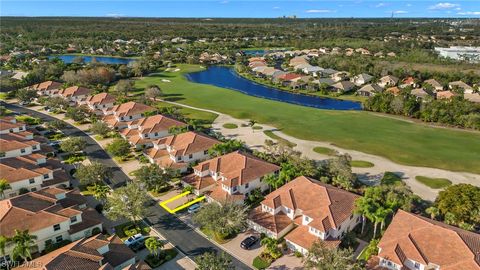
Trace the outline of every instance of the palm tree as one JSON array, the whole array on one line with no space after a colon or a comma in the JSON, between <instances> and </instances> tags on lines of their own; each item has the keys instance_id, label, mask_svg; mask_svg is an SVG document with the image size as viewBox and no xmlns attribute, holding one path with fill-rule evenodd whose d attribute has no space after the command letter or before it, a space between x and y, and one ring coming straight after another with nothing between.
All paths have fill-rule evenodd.
<instances>
[{"instance_id":1,"label":"palm tree","mask_svg":"<svg viewBox=\"0 0 480 270\"><path fill-rule=\"evenodd\" d=\"M3 261L5 261L5 255L6 257L5 250L7 243L11 240L9 239L3 235L0 235L0 252L3 258ZM8 262L6 265L7 265L7 270L9 267Z\"/></svg>"},{"instance_id":2,"label":"palm tree","mask_svg":"<svg viewBox=\"0 0 480 270\"><path fill-rule=\"evenodd\" d=\"M269 174L263 178L263 181L268 184L270 188L270 192L272 191L272 187L274 191L275 190L280 186L282 185L282 181L281 180L278 176L273 174Z\"/></svg>"},{"instance_id":3,"label":"palm tree","mask_svg":"<svg viewBox=\"0 0 480 270\"><path fill-rule=\"evenodd\" d=\"M261 240L260 244L265 247L269 254L270 253L273 258L278 252L279 254L278 246L278 242L276 239L268 237L266 237Z\"/></svg>"},{"instance_id":4,"label":"palm tree","mask_svg":"<svg viewBox=\"0 0 480 270\"><path fill-rule=\"evenodd\" d=\"M434 219L435 221L436 218L440 213L439 209L436 207L432 206L430 207L425 210L427 214L429 214L431 219Z\"/></svg>"},{"instance_id":5,"label":"palm tree","mask_svg":"<svg viewBox=\"0 0 480 270\"><path fill-rule=\"evenodd\" d=\"M3 200L5 198L5 194L4 192L9 189L11 188L11 187L7 180L2 178L1 180L0 178L0 195Z\"/></svg>"},{"instance_id":6,"label":"palm tree","mask_svg":"<svg viewBox=\"0 0 480 270\"><path fill-rule=\"evenodd\" d=\"M11 241L16 244L15 245L15 246L12 253L13 254L13 258L17 258L20 257L24 259L24 261L28 261L26 260L32 258L31 253L31 249L34 247L35 241L34 241L37 237L33 235L30 235L28 230L21 231L17 230L15 230L15 234L12 238Z\"/></svg>"},{"instance_id":7,"label":"palm tree","mask_svg":"<svg viewBox=\"0 0 480 270\"><path fill-rule=\"evenodd\" d=\"M158 257L162 248L164 247L164 243L158 239L154 237L150 237L145 241L145 245L151 254L155 256L156 257Z\"/></svg>"},{"instance_id":8,"label":"palm tree","mask_svg":"<svg viewBox=\"0 0 480 270\"><path fill-rule=\"evenodd\" d=\"M376 214L376 218L380 223L380 230L383 231L385 225L385 221L389 214L392 213L392 209L388 208L384 208L382 207L378 209L377 210L375 214Z\"/></svg>"},{"instance_id":9,"label":"palm tree","mask_svg":"<svg viewBox=\"0 0 480 270\"><path fill-rule=\"evenodd\" d=\"M252 119L250 120L249 120L248 124L252 129L253 133L254 132L254 128L253 130L254 125L258 122Z\"/></svg>"},{"instance_id":10,"label":"palm tree","mask_svg":"<svg viewBox=\"0 0 480 270\"><path fill-rule=\"evenodd\" d=\"M92 188L93 195L95 198L96 199L100 201L102 205L106 203L105 202L110 191L110 189L108 186L101 184L95 183L93 187Z\"/></svg>"}]
</instances>

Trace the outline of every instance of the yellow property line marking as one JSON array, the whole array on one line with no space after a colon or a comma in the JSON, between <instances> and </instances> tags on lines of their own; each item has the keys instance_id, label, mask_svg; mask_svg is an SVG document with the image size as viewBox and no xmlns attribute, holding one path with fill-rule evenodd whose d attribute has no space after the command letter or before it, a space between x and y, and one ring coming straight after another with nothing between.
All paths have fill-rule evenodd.
<instances>
[{"instance_id":1,"label":"yellow property line marking","mask_svg":"<svg viewBox=\"0 0 480 270\"><path fill-rule=\"evenodd\" d=\"M173 201L190 194L190 190L186 192L182 193L160 203L160 206L172 214L176 213L178 211L190 206L205 199L205 196L202 196L184 204L172 210L166 204Z\"/></svg>"}]
</instances>

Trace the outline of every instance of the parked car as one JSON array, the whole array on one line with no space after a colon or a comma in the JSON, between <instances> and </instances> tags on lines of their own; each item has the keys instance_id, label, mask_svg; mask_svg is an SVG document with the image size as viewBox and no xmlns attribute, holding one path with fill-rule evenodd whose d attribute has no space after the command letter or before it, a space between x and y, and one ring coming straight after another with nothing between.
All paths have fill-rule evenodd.
<instances>
[{"instance_id":1,"label":"parked car","mask_svg":"<svg viewBox=\"0 0 480 270\"><path fill-rule=\"evenodd\" d=\"M241 247L242 248L247 250L254 246L258 241L260 239L256 236L250 235L252 236L249 236L242 241L240 245Z\"/></svg>"},{"instance_id":2,"label":"parked car","mask_svg":"<svg viewBox=\"0 0 480 270\"><path fill-rule=\"evenodd\" d=\"M141 240L143 240L146 238L141 234L140 233L129 237L129 238L124 241L125 245L129 246Z\"/></svg>"},{"instance_id":3,"label":"parked car","mask_svg":"<svg viewBox=\"0 0 480 270\"><path fill-rule=\"evenodd\" d=\"M131 251L137 252L146 248L145 244L145 240L147 239L144 238L137 241L132 244L128 246L133 250Z\"/></svg>"},{"instance_id":4,"label":"parked car","mask_svg":"<svg viewBox=\"0 0 480 270\"><path fill-rule=\"evenodd\" d=\"M187 212L188 210L188 213L192 214L198 211L200 208L201 207L199 203L197 203L192 205L188 208Z\"/></svg>"}]
</instances>

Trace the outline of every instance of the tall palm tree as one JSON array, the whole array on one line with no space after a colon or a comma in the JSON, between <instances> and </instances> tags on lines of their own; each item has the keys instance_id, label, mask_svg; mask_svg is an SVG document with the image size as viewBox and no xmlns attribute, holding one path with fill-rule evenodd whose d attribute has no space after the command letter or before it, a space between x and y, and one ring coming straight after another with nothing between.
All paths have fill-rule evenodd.
<instances>
[{"instance_id":1,"label":"tall palm tree","mask_svg":"<svg viewBox=\"0 0 480 270\"><path fill-rule=\"evenodd\" d=\"M158 257L160 253L160 250L163 248L164 244L162 241L154 237L150 237L145 241L145 245L149 252L156 257Z\"/></svg>"},{"instance_id":2,"label":"tall palm tree","mask_svg":"<svg viewBox=\"0 0 480 270\"><path fill-rule=\"evenodd\" d=\"M9 189L11 188L11 187L7 180L2 178L1 180L0 178L0 195L3 200L5 198L5 194L4 192Z\"/></svg>"},{"instance_id":3,"label":"tall palm tree","mask_svg":"<svg viewBox=\"0 0 480 270\"><path fill-rule=\"evenodd\" d=\"M92 189L94 198L100 201L102 205L105 204L107 197L110 191L110 189L108 186L101 184L95 183Z\"/></svg>"},{"instance_id":4,"label":"tall palm tree","mask_svg":"<svg viewBox=\"0 0 480 270\"><path fill-rule=\"evenodd\" d=\"M272 190L273 187L273 190L276 190L282 183L281 179L276 175L272 174L269 174L263 178L263 181L268 184L270 188L270 193Z\"/></svg>"},{"instance_id":5,"label":"tall palm tree","mask_svg":"<svg viewBox=\"0 0 480 270\"><path fill-rule=\"evenodd\" d=\"M24 261L28 261L26 260L32 258L31 253L31 249L34 247L35 241L34 241L37 237L33 235L30 235L28 230L21 231L19 230L15 230L15 234L12 238L11 241L16 244L15 245L15 246L12 253L14 258L16 258L20 257L24 259Z\"/></svg>"}]
</instances>

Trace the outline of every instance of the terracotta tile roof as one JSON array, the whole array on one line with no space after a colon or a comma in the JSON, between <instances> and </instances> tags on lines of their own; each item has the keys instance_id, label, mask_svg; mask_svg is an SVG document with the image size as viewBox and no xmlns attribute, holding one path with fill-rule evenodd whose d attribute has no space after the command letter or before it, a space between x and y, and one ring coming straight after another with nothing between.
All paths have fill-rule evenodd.
<instances>
[{"instance_id":1,"label":"terracotta tile roof","mask_svg":"<svg viewBox=\"0 0 480 270\"><path fill-rule=\"evenodd\" d=\"M465 99L470 101L473 102L480 103L480 93L473 94L465 93L464 96Z\"/></svg>"},{"instance_id":2,"label":"terracotta tile roof","mask_svg":"<svg viewBox=\"0 0 480 270\"><path fill-rule=\"evenodd\" d=\"M273 232L278 233L282 231L294 222L282 212L275 215L271 215L270 213L262 211L261 206L260 206L253 209L249 214L249 219L261 226Z\"/></svg>"},{"instance_id":3,"label":"terracotta tile roof","mask_svg":"<svg viewBox=\"0 0 480 270\"><path fill-rule=\"evenodd\" d=\"M60 91L59 90L59 94L65 97L72 97L85 95L89 95L92 91L93 90L83 87L76 86L72 86Z\"/></svg>"},{"instance_id":4,"label":"terracotta tile roof","mask_svg":"<svg viewBox=\"0 0 480 270\"><path fill-rule=\"evenodd\" d=\"M23 149L28 147L32 145L30 143L22 142L15 140L11 140L5 139L0 137L0 152L5 152L22 149Z\"/></svg>"},{"instance_id":5,"label":"terracotta tile roof","mask_svg":"<svg viewBox=\"0 0 480 270\"><path fill-rule=\"evenodd\" d=\"M118 105L115 105L112 109L112 110L117 117L133 116L135 115L144 113L155 110L154 108L141 103L133 102L129 102Z\"/></svg>"},{"instance_id":6,"label":"terracotta tile roof","mask_svg":"<svg viewBox=\"0 0 480 270\"><path fill-rule=\"evenodd\" d=\"M0 230L5 236L9 237L13 235L15 229L28 230L33 233L37 231L54 225L69 219L56 211L62 211L62 209L85 203L85 198L81 199L77 196L80 196L77 190L69 191L58 188L50 187L37 191L28 193L0 201ZM65 192L66 198L57 199L56 196Z\"/></svg>"},{"instance_id":7,"label":"terracotta tile roof","mask_svg":"<svg viewBox=\"0 0 480 270\"><path fill-rule=\"evenodd\" d=\"M157 140L155 144L159 145L164 144L164 145L172 147L172 151L170 153L176 156L182 156L199 152L202 152L209 149L216 144L220 144L220 141L206 135L195 132L190 131L183 133L174 135Z\"/></svg>"},{"instance_id":8,"label":"terracotta tile roof","mask_svg":"<svg viewBox=\"0 0 480 270\"><path fill-rule=\"evenodd\" d=\"M95 95L87 97L86 102L90 105L99 105L103 104L114 103L116 100L117 99L113 96L107 93L100 93Z\"/></svg>"},{"instance_id":9,"label":"terracotta tile roof","mask_svg":"<svg viewBox=\"0 0 480 270\"><path fill-rule=\"evenodd\" d=\"M34 90L41 91L58 89L62 87L62 84L58 82L52 81L46 81L41 83L33 85L32 87Z\"/></svg>"},{"instance_id":10,"label":"terracotta tile roof","mask_svg":"<svg viewBox=\"0 0 480 270\"><path fill-rule=\"evenodd\" d=\"M222 183L230 187L238 185L242 185L261 177L279 170L279 166L272 164L253 156L239 151L237 151L202 162L193 168L198 171L205 171L207 170L219 173L222 176L227 179Z\"/></svg>"},{"instance_id":11,"label":"terracotta tile roof","mask_svg":"<svg viewBox=\"0 0 480 270\"><path fill-rule=\"evenodd\" d=\"M278 77L279 78L286 81L290 81L294 79L302 77L302 75L293 73L286 73Z\"/></svg>"},{"instance_id":12,"label":"terracotta tile roof","mask_svg":"<svg viewBox=\"0 0 480 270\"><path fill-rule=\"evenodd\" d=\"M396 86L388 88L384 91L390 93L396 96L400 94L401 90Z\"/></svg>"},{"instance_id":13,"label":"terracotta tile roof","mask_svg":"<svg viewBox=\"0 0 480 270\"><path fill-rule=\"evenodd\" d=\"M338 247L341 241L340 240L332 239L321 240L320 238L312 234L308 231L308 226L302 225L300 225L289 233L284 237L285 239L298 245L308 250L317 241L321 241L325 243L327 247L335 248Z\"/></svg>"},{"instance_id":14,"label":"terracotta tile roof","mask_svg":"<svg viewBox=\"0 0 480 270\"><path fill-rule=\"evenodd\" d=\"M447 90L448 91L441 91L437 92L436 97L437 95L437 99L450 99L456 95L456 94L452 92Z\"/></svg>"},{"instance_id":15,"label":"terracotta tile roof","mask_svg":"<svg viewBox=\"0 0 480 270\"><path fill-rule=\"evenodd\" d=\"M23 127L27 126L24 124L26 123L15 122L9 121L2 119L0 119L0 130L7 130Z\"/></svg>"},{"instance_id":16,"label":"terracotta tile roof","mask_svg":"<svg viewBox=\"0 0 480 270\"><path fill-rule=\"evenodd\" d=\"M188 126L182 122L172 118L158 114L144 118L142 118L132 121L130 124L131 126L136 125L138 126L138 130L143 134L167 131L172 127L183 127Z\"/></svg>"},{"instance_id":17,"label":"terracotta tile roof","mask_svg":"<svg viewBox=\"0 0 480 270\"><path fill-rule=\"evenodd\" d=\"M384 258L403 266L403 257L409 258L425 265L431 263L439 266L443 270L452 270L456 269L469 270L480 270L480 235L475 233L466 231L440 222L399 210L394 217L378 245L381 250L378 256Z\"/></svg>"},{"instance_id":18,"label":"terracotta tile roof","mask_svg":"<svg viewBox=\"0 0 480 270\"><path fill-rule=\"evenodd\" d=\"M52 172L50 169L44 168L37 166L36 168L32 166L27 168L23 167L15 166L11 166L4 164L2 159L2 163L0 163L0 179L6 179L8 183L12 183L33 178L44 175L44 174L48 174Z\"/></svg>"},{"instance_id":19,"label":"terracotta tile roof","mask_svg":"<svg viewBox=\"0 0 480 270\"><path fill-rule=\"evenodd\" d=\"M298 209L305 215L313 219L309 225L324 232L333 227L335 228L351 216L355 207L354 202L359 196L341 189L325 184L319 181L302 176L300 176L271 193L266 196L262 204L274 209L281 206L288 207L294 211Z\"/></svg>"},{"instance_id":20,"label":"terracotta tile roof","mask_svg":"<svg viewBox=\"0 0 480 270\"><path fill-rule=\"evenodd\" d=\"M454 81L449 83L449 87L453 87L456 86L465 90L473 90L473 88L469 85L465 83L462 81Z\"/></svg>"},{"instance_id":21,"label":"terracotta tile roof","mask_svg":"<svg viewBox=\"0 0 480 270\"><path fill-rule=\"evenodd\" d=\"M27 265L23 265L13 269L20 270L75 270L79 269L84 270L111 270L130 260L136 256L116 235L108 238L102 235L97 235L92 237L79 240L76 241L33 260ZM126 268L129 269L150 269L138 264L138 268L136 263L134 268Z\"/></svg>"},{"instance_id":22,"label":"terracotta tile roof","mask_svg":"<svg viewBox=\"0 0 480 270\"><path fill-rule=\"evenodd\" d=\"M210 176L199 177L194 174L192 174L185 176L182 180L186 183L194 187L195 189L200 190L214 185L215 184L215 180Z\"/></svg>"},{"instance_id":23,"label":"terracotta tile roof","mask_svg":"<svg viewBox=\"0 0 480 270\"><path fill-rule=\"evenodd\" d=\"M242 194L238 192L233 194L229 194L229 193L222 189L221 185L215 182L215 186L210 190L206 192L206 195L218 202L236 202L243 201L245 196Z\"/></svg>"}]
</instances>

